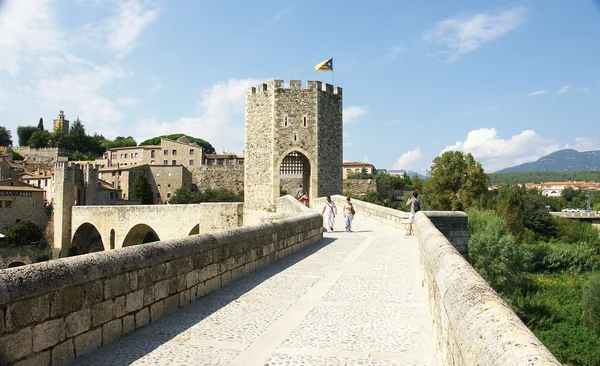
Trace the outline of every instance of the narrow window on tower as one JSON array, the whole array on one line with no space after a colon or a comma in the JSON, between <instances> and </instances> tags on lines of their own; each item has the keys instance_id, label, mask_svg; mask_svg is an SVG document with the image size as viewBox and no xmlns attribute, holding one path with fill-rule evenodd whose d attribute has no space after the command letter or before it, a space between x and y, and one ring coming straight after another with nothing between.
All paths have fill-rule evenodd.
<instances>
[{"instance_id":1,"label":"narrow window on tower","mask_svg":"<svg viewBox=\"0 0 600 366\"><path fill-rule=\"evenodd\" d=\"M307 127L307 118L305 115L303 118L303 123L304 127Z\"/></svg>"},{"instance_id":2,"label":"narrow window on tower","mask_svg":"<svg viewBox=\"0 0 600 366\"><path fill-rule=\"evenodd\" d=\"M295 132L294 135L294 141L297 141L297 136Z\"/></svg>"},{"instance_id":3,"label":"narrow window on tower","mask_svg":"<svg viewBox=\"0 0 600 366\"><path fill-rule=\"evenodd\" d=\"M288 125L288 118L286 115L284 118L284 127L287 127Z\"/></svg>"}]
</instances>

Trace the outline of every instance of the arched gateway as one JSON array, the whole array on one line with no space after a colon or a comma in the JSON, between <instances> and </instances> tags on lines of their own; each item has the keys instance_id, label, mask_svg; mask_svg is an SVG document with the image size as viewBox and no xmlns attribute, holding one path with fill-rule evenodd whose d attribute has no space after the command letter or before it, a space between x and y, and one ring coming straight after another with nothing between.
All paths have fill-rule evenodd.
<instances>
[{"instance_id":1,"label":"arched gateway","mask_svg":"<svg viewBox=\"0 0 600 366\"><path fill-rule=\"evenodd\" d=\"M303 88L301 81L291 81L289 87L284 87L282 80L273 80L247 90L246 110L245 171L245 199L244 212L246 220L255 212L273 209L282 189L294 196L301 181L310 198L342 193L343 134L342 105L342 89L316 81L308 81L308 88Z\"/></svg>"}]
</instances>

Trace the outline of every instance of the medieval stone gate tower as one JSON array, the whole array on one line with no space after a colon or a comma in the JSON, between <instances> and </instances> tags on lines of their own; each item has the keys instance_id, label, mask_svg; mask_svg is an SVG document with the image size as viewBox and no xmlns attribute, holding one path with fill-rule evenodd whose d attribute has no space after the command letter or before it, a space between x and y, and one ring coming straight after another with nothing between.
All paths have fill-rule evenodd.
<instances>
[{"instance_id":1,"label":"medieval stone gate tower","mask_svg":"<svg viewBox=\"0 0 600 366\"><path fill-rule=\"evenodd\" d=\"M283 181L301 182L309 194L309 198L313 198L342 193L343 134L342 107L342 89L338 87L316 81L308 81L307 88L303 88L302 81L292 80L286 89L282 80L272 80L264 84L247 89L246 107L245 170L245 211L262 211L274 208L276 199L280 196L280 189L284 189L294 196L296 191L289 191L289 187L282 186Z\"/></svg>"}]
</instances>

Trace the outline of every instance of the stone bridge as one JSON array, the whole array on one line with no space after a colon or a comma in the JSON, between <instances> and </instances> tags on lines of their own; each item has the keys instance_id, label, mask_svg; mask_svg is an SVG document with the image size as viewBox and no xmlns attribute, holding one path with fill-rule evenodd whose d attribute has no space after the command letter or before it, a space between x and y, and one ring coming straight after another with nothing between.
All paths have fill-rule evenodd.
<instances>
[{"instance_id":1,"label":"stone bridge","mask_svg":"<svg viewBox=\"0 0 600 366\"><path fill-rule=\"evenodd\" d=\"M557 217L561 217L569 219L574 219L583 221L591 223L595 227L600 230L600 214L597 212L551 212L550 214Z\"/></svg>"},{"instance_id":2,"label":"stone bridge","mask_svg":"<svg viewBox=\"0 0 600 366\"><path fill-rule=\"evenodd\" d=\"M416 236L406 237L401 229L407 214L355 200L357 214L352 233L344 233L342 218L337 217L334 233L323 234L322 217L297 203L290 196L277 200L277 213L270 222L229 230L67 258L0 271L0 365L26 364L37 365L143 365L147 364L208 365L560 365L517 316L464 259L467 254L467 219L464 213L418 212L415 222ZM344 198L334 195L334 200L341 205Z\"/></svg>"},{"instance_id":3,"label":"stone bridge","mask_svg":"<svg viewBox=\"0 0 600 366\"><path fill-rule=\"evenodd\" d=\"M174 239L196 234L242 226L243 214L243 203L202 203L200 204L174 205L120 206L74 206L72 211L71 224L71 247L84 247L82 251L84 253L102 250L118 249L129 246L153 241Z\"/></svg>"}]
</instances>

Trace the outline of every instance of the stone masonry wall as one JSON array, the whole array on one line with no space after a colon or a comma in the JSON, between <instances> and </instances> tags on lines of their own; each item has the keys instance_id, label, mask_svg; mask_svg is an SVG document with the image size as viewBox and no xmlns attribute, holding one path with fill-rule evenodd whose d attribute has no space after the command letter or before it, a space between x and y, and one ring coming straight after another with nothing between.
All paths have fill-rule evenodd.
<instances>
[{"instance_id":1,"label":"stone masonry wall","mask_svg":"<svg viewBox=\"0 0 600 366\"><path fill-rule=\"evenodd\" d=\"M27 264L35 263L39 259L48 258L52 258L52 250L47 246L42 247L38 246L25 245L21 246L0 247L0 269L4 269L14 262L21 262Z\"/></svg>"},{"instance_id":2,"label":"stone masonry wall","mask_svg":"<svg viewBox=\"0 0 600 366\"><path fill-rule=\"evenodd\" d=\"M244 165L225 166L208 166L204 165L202 166L197 166L190 170L191 171L192 179L198 190L202 191L208 189L225 188L235 192L244 191Z\"/></svg>"},{"instance_id":3,"label":"stone masonry wall","mask_svg":"<svg viewBox=\"0 0 600 366\"><path fill-rule=\"evenodd\" d=\"M432 213L433 220L428 217L429 212L416 213L415 224L416 238L427 290L429 297L430 314L434 320L434 337L438 344L438 354L443 365L561 365L556 359L525 325L513 311L463 257L435 225L434 221L441 222L446 225L448 218L439 221L440 213Z\"/></svg>"},{"instance_id":4,"label":"stone masonry wall","mask_svg":"<svg viewBox=\"0 0 600 366\"><path fill-rule=\"evenodd\" d=\"M467 261L468 259L468 218L466 213L462 212L429 211L424 211L425 214L433 224L446 238Z\"/></svg>"},{"instance_id":5,"label":"stone masonry wall","mask_svg":"<svg viewBox=\"0 0 600 366\"><path fill-rule=\"evenodd\" d=\"M76 359L120 338L235 280L322 239L322 217L314 212L284 220L210 234L198 235L180 239L141 245L116 251L94 253L0 271L0 365L67 365Z\"/></svg>"},{"instance_id":6,"label":"stone masonry wall","mask_svg":"<svg viewBox=\"0 0 600 366\"><path fill-rule=\"evenodd\" d=\"M349 191L353 194L361 196L371 191L377 191L378 187L376 181L373 179L344 179L343 182L343 192Z\"/></svg>"},{"instance_id":7,"label":"stone masonry wall","mask_svg":"<svg viewBox=\"0 0 600 366\"><path fill-rule=\"evenodd\" d=\"M336 87L332 85L324 83L318 95L318 163L318 191L310 197L320 197L337 194L342 194L343 164L343 117L342 88ZM321 85L317 82L318 90Z\"/></svg>"}]
</instances>

